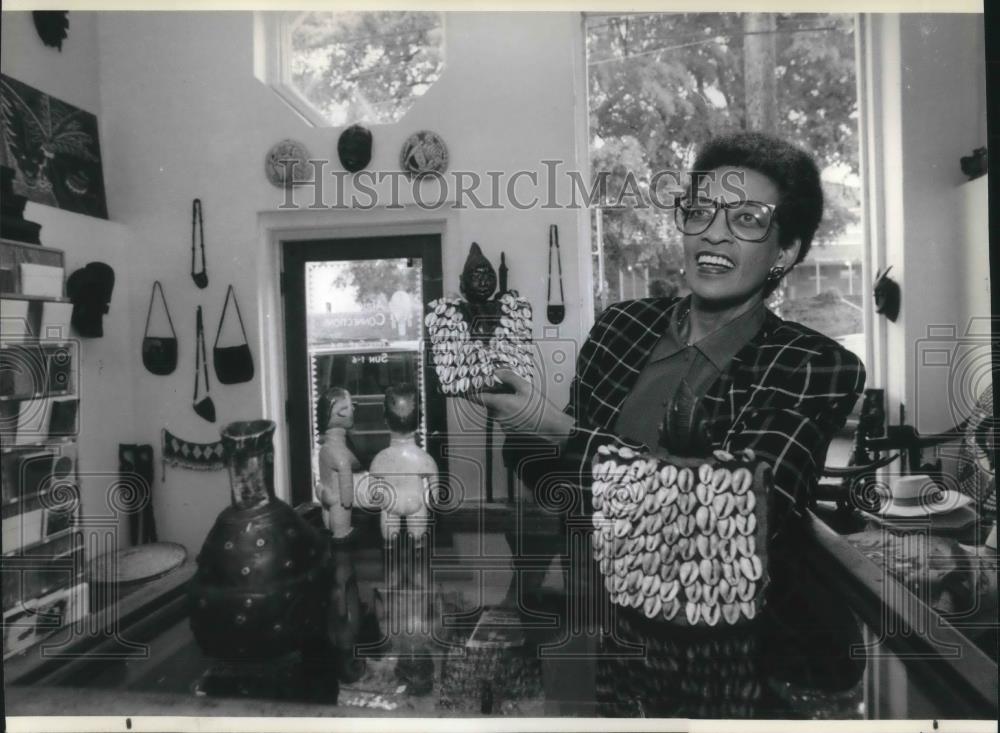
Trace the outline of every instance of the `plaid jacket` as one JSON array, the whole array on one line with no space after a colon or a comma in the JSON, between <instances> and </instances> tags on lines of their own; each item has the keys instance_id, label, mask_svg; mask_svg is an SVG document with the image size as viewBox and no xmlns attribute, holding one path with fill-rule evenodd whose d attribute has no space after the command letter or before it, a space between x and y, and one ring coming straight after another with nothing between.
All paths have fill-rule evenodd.
<instances>
[{"instance_id":1,"label":"plaid jacket","mask_svg":"<svg viewBox=\"0 0 1000 733\"><path fill-rule=\"evenodd\" d=\"M865 384L865 369L856 356L832 340L797 323L784 321L768 310L763 327L735 356L729 366L704 395L714 444L732 452L750 447L773 467L776 491L801 508L818 478L833 434L843 426ZM615 303L599 316L580 352L566 412L577 420L563 456L579 466L584 480L589 482L590 462L599 444L627 441L611 432L621 407L681 299L655 298Z\"/></svg>"}]
</instances>

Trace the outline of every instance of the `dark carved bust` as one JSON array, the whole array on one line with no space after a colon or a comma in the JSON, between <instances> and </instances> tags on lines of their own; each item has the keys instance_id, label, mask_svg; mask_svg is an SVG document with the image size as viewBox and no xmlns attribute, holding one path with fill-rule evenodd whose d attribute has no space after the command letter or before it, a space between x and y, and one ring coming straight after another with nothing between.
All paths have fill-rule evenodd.
<instances>
[{"instance_id":1,"label":"dark carved bust","mask_svg":"<svg viewBox=\"0 0 1000 733\"><path fill-rule=\"evenodd\" d=\"M500 313L500 306L498 302L489 300L497 288L497 274L492 264L483 254L478 244L474 242L471 246L460 280L460 290L466 301L464 307L472 336L479 339L488 339L499 321Z\"/></svg>"}]
</instances>

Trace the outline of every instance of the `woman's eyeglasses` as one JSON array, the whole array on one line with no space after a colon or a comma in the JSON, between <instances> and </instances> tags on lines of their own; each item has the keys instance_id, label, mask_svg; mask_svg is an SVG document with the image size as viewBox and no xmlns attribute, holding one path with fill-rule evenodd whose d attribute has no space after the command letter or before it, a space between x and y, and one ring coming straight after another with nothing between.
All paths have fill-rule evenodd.
<instances>
[{"instance_id":1,"label":"woman's eyeglasses","mask_svg":"<svg viewBox=\"0 0 1000 733\"><path fill-rule=\"evenodd\" d=\"M775 218L776 206L754 201L741 201L725 203L717 199L682 199L674 211L675 223L684 235L699 235L706 231L715 219L720 208L725 210L725 218L730 231L737 238L744 241L755 242L763 241L768 235Z\"/></svg>"}]
</instances>

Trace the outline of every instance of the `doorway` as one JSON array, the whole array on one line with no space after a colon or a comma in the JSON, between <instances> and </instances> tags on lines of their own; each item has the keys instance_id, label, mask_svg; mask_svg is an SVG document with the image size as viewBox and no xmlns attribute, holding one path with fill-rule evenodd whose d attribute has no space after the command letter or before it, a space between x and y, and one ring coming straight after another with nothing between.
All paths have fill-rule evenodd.
<instances>
[{"instance_id":1,"label":"doorway","mask_svg":"<svg viewBox=\"0 0 1000 733\"><path fill-rule=\"evenodd\" d=\"M350 392L355 406L355 427L349 434L355 454L366 469L374 455L389 444L389 433L383 418L384 391L392 383L409 382L418 387L421 417L417 440L437 461L442 477L447 476L443 445L446 428L446 405L438 387L433 367L423 349L423 321L428 301L442 297L441 237L439 234L291 241L282 244L282 289L285 315L288 431L291 485L290 495L293 505L313 501L316 472L316 404L324 389L341 386Z\"/></svg>"}]
</instances>

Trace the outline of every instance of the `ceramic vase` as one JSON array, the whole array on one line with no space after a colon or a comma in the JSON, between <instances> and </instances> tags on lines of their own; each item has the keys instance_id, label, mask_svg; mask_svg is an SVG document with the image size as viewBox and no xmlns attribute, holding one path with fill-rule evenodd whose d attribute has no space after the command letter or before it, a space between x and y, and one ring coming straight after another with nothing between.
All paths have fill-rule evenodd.
<instances>
[{"instance_id":1,"label":"ceramic vase","mask_svg":"<svg viewBox=\"0 0 1000 733\"><path fill-rule=\"evenodd\" d=\"M207 656L231 659L266 660L304 649L326 634L332 567L327 541L290 506L274 496L273 436L275 423L265 420L230 423L220 432L232 490L231 505L221 512L210 531L197 558L197 573L189 585L190 624L198 645Z\"/></svg>"}]
</instances>

